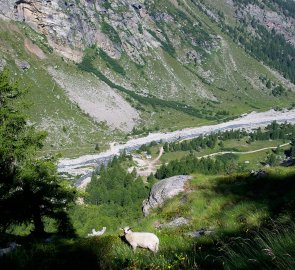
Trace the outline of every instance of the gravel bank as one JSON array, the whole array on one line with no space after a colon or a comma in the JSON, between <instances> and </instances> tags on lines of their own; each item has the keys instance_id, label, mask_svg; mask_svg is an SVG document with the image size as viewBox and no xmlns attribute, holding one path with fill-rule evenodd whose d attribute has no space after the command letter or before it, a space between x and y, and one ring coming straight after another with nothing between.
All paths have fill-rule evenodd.
<instances>
[{"instance_id":1,"label":"gravel bank","mask_svg":"<svg viewBox=\"0 0 295 270\"><path fill-rule=\"evenodd\" d=\"M226 122L214 125L211 125L193 128L188 128L172 132L160 133L152 133L147 136L135 139L131 139L124 144L120 144L112 143L110 150L96 155L86 155L73 159L63 159L59 160L58 169L61 172L70 172L82 166L98 164L102 161L105 162L110 159L115 155L117 155L124 150L129 151L137 149L142 145L147 144L153 141L158 141L168 142L193 138L214 132L223 131L233 129L241 129L243 128L249 130L265 126L274 121L280 122L281 123L286 121L291 123L295 123L295 109L291 110L277 111L273 110L273 109L265 112L253 112L243 115L239 118Z\"/></svg>"}]
</instances>

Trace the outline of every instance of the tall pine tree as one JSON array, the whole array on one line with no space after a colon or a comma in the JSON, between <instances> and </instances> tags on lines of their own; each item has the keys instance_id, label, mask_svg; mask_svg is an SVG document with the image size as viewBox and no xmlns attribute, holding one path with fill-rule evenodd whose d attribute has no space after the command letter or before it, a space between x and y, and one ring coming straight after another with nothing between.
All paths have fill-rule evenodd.
<instances>
[{"instance_id":1,"label":"tall pine tree","mask_svg":"<svg viewBox=\"0 0 295 270\"><path fill-rule=\"evenodd\" d=\"M66 210L69 203L74 201L76 192L75 189L65 184L57 174L56 167L52 160L36 159L36 151L43 147L43 142L46 136L46 132L36 131L34 127L27 124L25 117L18 109L18 104L23 94L16 83L11 83L9 79L8 72L6 71L0 73L0 214L1 212L0 227L0 231L6 231L10 225L19 224L26 224L33 223L34 227L34 232L39 235L44 234L44 227L43 218L46 216L55 219L57 222L58 231L65 233L66 232L73 233Z\"/></svg>"}]
</instances>

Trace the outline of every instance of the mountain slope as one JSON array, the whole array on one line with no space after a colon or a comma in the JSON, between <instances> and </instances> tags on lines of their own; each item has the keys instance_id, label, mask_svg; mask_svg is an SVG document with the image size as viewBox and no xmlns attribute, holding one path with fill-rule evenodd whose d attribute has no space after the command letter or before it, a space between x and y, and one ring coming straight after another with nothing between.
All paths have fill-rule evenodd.
<instances>
[{"instance_id":1,"label":"mountain slope","mask_svg":"<svg viewBox=\"0 0 295 270\"><path fill-rule=\"evenodd\" d=\"M292 103L294 85L280 75L262 63L260 58L247 54L240 42L227 32L226 27L235 27L236 21L235 12L239 6L225 0L212 8L212 1L144 1L132 2L127 0L105 1L30 1L19 1L5 0L0 3L1 29L0 58L15 73L15 77L21 78L22 84L31 88L27 96L34 103L29 110L32 122L49 131L47 150L61 150L66 154L82 152L93 152L96 144L100 143L100 148L106 147L106 143L115 139L124 138L123 134L132 130L135 135L147 130L174 129L224 120L252 110L265 110L274 106L289 107ZM290 21L292 24L292 15L286 14ZM224 13L228 6L232 12ZM272 63L266 63L273 67Z\"/></svg>"}]
</instances>

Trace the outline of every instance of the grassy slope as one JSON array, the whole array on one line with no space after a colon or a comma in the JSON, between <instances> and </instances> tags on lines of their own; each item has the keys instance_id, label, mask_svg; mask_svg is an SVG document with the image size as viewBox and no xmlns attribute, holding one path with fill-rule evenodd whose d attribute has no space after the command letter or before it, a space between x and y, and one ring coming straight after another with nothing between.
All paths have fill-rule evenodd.
<instances>
[{"instance_id":1,"label":"grassy slope","mask_svg":"<svg viewBox=\"0 0 295 270\"><path fill-rule=\"evenodd\" d=\"M47 52L47 59L41 60L36 56L28 52L24 47L24 38L29 35L40 47L40 36L27 27L22 27L13 23L1 22L0 31L2 39L0 45L0 56L6 59L13 78L18 81L22 89L28 89L25 102L29 104L27 112L29 118L32 123L36 123L39 128L46 129L49 133L44 153L47 153L51 151L60 152L68 156L94 152L95 144L99 143L104 150L106 141L111 140L115 134L110 136L105 127L93 121L86 115L74 104L69 100L65 93L53 80L47 72L46 68L49 66L57 66L72 72L76 72L76 67L70 63L66 63L60 58L51 53ZM21 72L14 63L15 59L25 60L30 63L30 69ZM6 48L10 48L8 52Z\"/></svg>"},{"instance_id":2,"label":"grassy slope","mask_svg":"<svg viewBox=\"0 0 295 270\"><path fill-rule=\"evenodd\" d=\"M160 239L160 252L155 256L148 251L139 249L134 253L128 245L120 240L119 235L118 224L114 223L110 226L104 236L92 239L56 240L52 243L40 243L26 244L0 261L2 268L14 266L19 269L30 269L34 263L35 268L50 269L57 267L69 266L73 269L78 269L82 266L88 269L222 269L279 269L283 264L286 269L294 268L294 226L288 229L294 207L294 168L275 168L268 171L268 176L264 178L249 177L249 175L217 176L206 176L195 174L187 187L187 192L166 202L162 208L154 211L147 217L129 224L137 231L148 231L155 232ZM154 229L155 222L165 223L178 216L186 217L190 221L188 225L176 228L170 228ZM214 231L213 235L193 239L184 234L195 231L201 228L209 228Z\"/></svg>"},{"instance_id":3,"label":"grassy slope","mask_svg":"<svg viewBox=\"0 0 295 270\"><path fill-rule=\"evenodd\" d=\"M116 81L129 85L134 91L143 92L148 92L162 98L170 100L176 100L196 107L199 109L209 110L213 116L217 112L225 109L232 115L236 116L244 112L248 112L254 110L266 110L275 106L284 107L289 107L292 94L288 97L275 98L270 95L268 90L262 85L258 78L261 75L267 76L274 81L279 81L261 63L250 57L239 47L220 31L218 25L214 23L193 4L186 1L177 8L191 15L187 15L194 21L197 20L201 22L205 30L209 33L218 35L223 39L220 49L211 51L202 64L195 66L192 64L181 64L175 57L170 55L166 52L159 49L154 49L150 51L151 55L145 57L145 66L138 66L134 63L124 54L118 62L126 71L125 78L111 71L101 59L96 61L96 67L101 71L108 75L113 74L112 76ZM171 129L169 130L200 124L205 122L197 118L189 117L182 113L175 112L174 110L163 108L155 108L143 107L142 116L144 120L143 126L150 128ZM215 95L219 103L206 102L198 93L201 89ZM162 11L169 12L175 12L176 9L171 6L168 8L160 3L158 3L157 8ZM209 71L211 72L211 79L214 78L214 83L207 83L203 73ZM178 48L178 52L181 56L183 48ZM176 117L172 119L168 114L176 114ZM183 46L187 46L187 42L183 40ZM170 25L166 27L175 27ZM177 32L179 29L173 29Z\"/></svg>"}]
</instances>

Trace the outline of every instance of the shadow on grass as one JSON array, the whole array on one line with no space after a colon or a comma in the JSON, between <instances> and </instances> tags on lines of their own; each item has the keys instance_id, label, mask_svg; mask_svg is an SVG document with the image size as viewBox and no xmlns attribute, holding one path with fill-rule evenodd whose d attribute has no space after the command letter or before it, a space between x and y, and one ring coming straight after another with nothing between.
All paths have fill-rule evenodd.
<instances>
[{"instance_id":1,"label":"shadow on grass","mask_svg":"<svg viewBox=\"0 0 295 270\"><path fill-rule=\"evenodd\" d=\"M286 212L294 217L295 203L295 167L293 172L290 172L286 175L282 175L271 171L264 174L253 176L255 175L247 175L231 176L218 179L214 190L217 194L228 195L235 195L238 201L242 201L253 202L268 208L270 218L275 218L280 214Z\"/></svg>"},{"instance_id":2,"label":"shadow on grass","mask_svg":"<svg viewBox=\"0 0 295 270\"><path fill-rule=\"evenodd\" d=\"M295 233L291 239L281 234L271 238L267 235L266 240L257 240L250 242L249 236L238 234L234 235L223 235L222 238L200 238L190 244L185 248L173 247L173 235L171 238L171 247L167 248L161 248L158 254L155 255L147 250L139 249L134 253L130 247L121 241L120 237L106 236L99 238L67 240L62 239L53 243L31 243L22 247L8 255L0 259L0 270L13 269L38 269L42 270L53 269L72 269L70 270L80 269L84 270L89 269L97 270L102 269L121 269L221 269L278 269L279 264L284 258L287 249L291 251L290 256L294 253L289 247L294 247ZM269 237L274 245L273 249L267 250ZM292 260L292 256L288 265L293 267ZM281 245L282 240L285 244ZM276 252L274 256L272 252ZM119 251L115 252L117 248Z\"/></svg>"},{"instance_id":3,"label":"shadow on grass","mask_svg":"<svg viewBox=\"0 0 295 270\"><path fill-rule=\"evenodd\" d=\"M197 244L193 244L188 248L179 248L175 247L163 248L156 254L144 249L137 249L135 253L119 236L106 236L102 237L95 237L87 239L59 239L51 243L37 242L31 242L23 245L16 250L0 258L0 269L3 270L21 269L19 270L36 269L44 270L59 269L83 270L90 269L96 270L101 269L163 269L222 269L222 265L220 260L218 260L218 252L216 243L212 241ZM173 243L173 236L171 240Z\"/></svg>"},{"instance_id":4,"label":"shadow on grass","mask_svg":"<svg viewBox=\"0 0 295 270\"><path fill-rule=\"evenodd\" d=\"M84 270L89 269L112 269L112 259L109 255L115 241L120 241L112 237L95 237L87 239L58 239L51 243L46 243L42 241L27 242L12 252L0 258L0 270L13 269L40 269L44 270L59 269L80 269Z\"/></svg>"}]
</instances>

